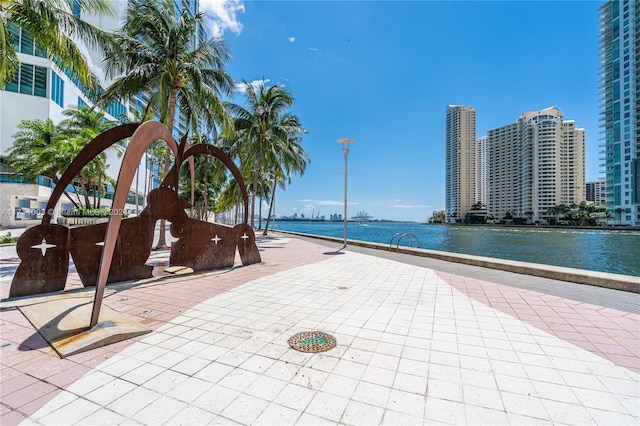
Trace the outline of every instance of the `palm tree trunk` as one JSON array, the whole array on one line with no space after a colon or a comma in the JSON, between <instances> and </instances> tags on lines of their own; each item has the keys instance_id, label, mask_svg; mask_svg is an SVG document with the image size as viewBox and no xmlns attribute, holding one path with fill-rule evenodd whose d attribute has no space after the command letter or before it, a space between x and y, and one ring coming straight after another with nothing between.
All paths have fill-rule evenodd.
<instances>
[{"instance_id":1,"label":"palm tree trunk","mask_svg":"<svg viewBox=\"0 0 640 426\"><path fill-rule=\"evenodd\" d=\"M256 162L254 173L253 187L252 191L250 205L251 203L251 211L249 217L249 225L254 228L255 206L255 202L258 185L258 179L260 171L260 166L259 162Z\"/></svg>"},{"instance_id":2,"label":"palm tree trunk","mask_svg":"<svg viewBox=\"0 0 640 426\"><path fill-rule=\"evenodd\" d=\"M170 132L172 132L174 122L176 106L176 90L174 89L171 93L170 98L169 105L168 109L167 126ZM158 245L157 243L156 249L162 249L167 248L166 237L166 220L161 218L160 223L160 227ZM170 159L170 149L167 147L164 164L163 178L166 177L169 171Z\"/></svg>"},{"instance_id":3,"label":"palm tree trunk","mask_svg":"<svg viewBox=\"0 0 640 426\"><path fill-rule=\"evenodd\" d=\"M89 209L91 208L91 204L89 199L88 190L84 182L84 178L83 178L82 174L78 174L79 178L81 187L85 201L85 206L88 210Z\"/></svg>"},{"instance_id":4,"label":"palm tree trunk","mask_svg":"<svg viewBox=\"0 0 640 426\"><path fill-rule=\"evenodd\" d=\"M263 234L265 236L267 235L272 214L274 204L276 188L277 180L275 172L274 175L273 188L272 190L269 209L265 228Z\"/></svg>"}]
</instances>

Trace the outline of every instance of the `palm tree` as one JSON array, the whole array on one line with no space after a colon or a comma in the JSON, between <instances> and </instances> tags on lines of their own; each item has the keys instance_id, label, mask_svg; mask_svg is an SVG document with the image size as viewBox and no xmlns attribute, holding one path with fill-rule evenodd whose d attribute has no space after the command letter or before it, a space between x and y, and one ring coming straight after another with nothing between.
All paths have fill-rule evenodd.
<instances>
[{"instance_id":1,"label":"palm tree","mask_svg":"<svg viewBox=\"0 0 640 426\"><path fill-rule=\"evenodd\" d=\"M45 156L51 158L54 162L70 164L91 140L117 124L116 122L107 120L103 111L97 111L92 108L84 106L73 106L63 111L63 115L67 117L58 124L60 131L60 140L56 148L48 151ZM81 170L78 176L78 182L82 189L86 208L100 208L100 200L105 192L104 182L109 179L106 174L107 164L106 152L102 152ZM120 154L125 150L121 145L116 144L111 147ZM89 200L89 192L93 192L93 202Z\"/></svg>"},{"instance_id":2,"label":"palm tree","mask_svg":"<svg viewBox=\"0 0 640 426\"><path fill-rule=\"evenodd\" d=\"M277 185L284 189L285 185L291 182L293 173L303 174L310 159L308 155L301 146L302 134L307 132L301 126L299 120L295 115L288 114L281 118L280 125L286 132L286 137L272 152L273 156L270 160L273 183L267 220L263 235L267 236L270 220L273 212L275 196Z\"/></svg>"},{"instance_id":3,"label":"palm tree","mask_svg":"<svg viewBox=\"0 0 640 426\"><path fill-rule=\"evenodd\" d=\"M173 131L177 107L186 117L195 134L199 134L199 127L203 122L211 130L221 123L230 123L221 95L231 95L235 86L232 78L226 71L224 65L230 58L229 49L224 41L214 38L199 43L199 30L204 20L203 12L190 16L187 9L178 10L172 0L130 0L127 9L127 17L121 29L114 34L115 48L110 51L105 61L105 71L108 78L120 75L98 100L105 105L115 100L126 100L143 92L150 96L146 108L152 108L167 127ZM164 219L160 227L159 247L166 247ZM166 152L164 174L169 170L170 154Z\"/></svg>"},{"instance_id":4,"label":"palm tree","mask_svg":"<svg viewBox=\"0 0 640 426\"><path fill-rule=\"evenodd\" d=\"M2 15L0 23L0 82L2 87L14 77L20 64L14 47L14 43L9 28L12 23L29 32L39 48L46 49L48 58L67 71L85 87L91 90L99 87L99 81L88 65L85 57L73 40L80 39L90 48L98 48L107 46L111 42L107 33L75 16L73 12L81 10L89 14L108 15L114 14L110 0L0 0L0 11Z\"/></svg>"},{"instance_id":5,"label":"palm tree","mask_svg":"<svg viewBox=\"0 0 640 426\"><path fill-rule=\"evenodd\" d=\"M235 122L236 138L231 150L233 154L237 154L252 165L252 176L251 207L250 218L252 222L255 217L255 201L258 190L258 183L263 169L269 166L274 152L278 152L278 145L285 141L289 135L287 129L282 126L281 119L294 102L293 95L278 84L266 88L263 80L257 88L243 80L247 108L237 105L230 105L230 109L236 117Z\"/></svg>"},{"instance_id":6,"label":"palm tree","mask_svg":"<svg viewBox=\"0 0 640 426\"><path fill-rule=\"evenodd\" d=\"M22 120L18 125L18 131L13 135L14 139L13 143L7 154L7 163L15 172L22 175L29 180L35 180L39 176L43 176L49 178L56 184L59 182L59 178L66 165L55 164L48 159L43 154L56 144L60 138L60 129L55 125L51 119L44 120L38 119L33 120ZM65 190L64 194L75 207L79 207L78 203Z\"/></svg>"}]
</instances>

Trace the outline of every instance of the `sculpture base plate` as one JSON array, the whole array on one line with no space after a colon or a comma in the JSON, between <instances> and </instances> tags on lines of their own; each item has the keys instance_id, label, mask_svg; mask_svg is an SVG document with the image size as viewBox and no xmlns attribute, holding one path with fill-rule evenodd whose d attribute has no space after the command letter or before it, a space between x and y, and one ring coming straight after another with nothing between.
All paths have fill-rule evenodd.
<instances>
[{"instance_id":1,"label":"sculpture base plate","mask_svg":"<svg viewBox=\"0 0 640 426\"><path fill-rule=\"evenodd\" d=\"M147 327L116 312L103 304L100 313L99 321L93 328L89 329L90 318L93 305L93 292L89 294L71 294L48 297L44 300L35 299L35 303L28 303L20 304L19 309L58 354L62 358L138 336L151 332Z\"/></svg>"}]
</instances>

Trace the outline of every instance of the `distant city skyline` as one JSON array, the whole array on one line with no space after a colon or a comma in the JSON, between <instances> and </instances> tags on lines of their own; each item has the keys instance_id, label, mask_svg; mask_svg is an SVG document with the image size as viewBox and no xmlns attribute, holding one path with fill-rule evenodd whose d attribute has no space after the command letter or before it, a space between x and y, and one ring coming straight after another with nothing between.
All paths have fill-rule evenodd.
<instances>
[{"instance_id":1,"label":"distant city skyline","mask_svg":"<svg viewBox=\"0 0 640 426\"><path fill-rule=\"evenodd\" d=\"M327 216L342 212L343 195L342 154L336 139L344 137L355 138L349 156L349 218L362 209L377 219L426 221L434 210L445 209L445 115L447 104L470 105L477 110L477 137L485 136L488 131L514 122L522 113L556 106L586 131L586 180L596 180L600 175L599 145L598 54L598 17L601 2L244 2L243 10L235 9L236 31L227 30L223 36L230 44L233 56L228 68L235 79L282 84L296 96L295 112L309 132L302 143L312 160L304 176L296 177L288 189L276 193L276 216L318 213Z\"/></svg>"}]
</instances>

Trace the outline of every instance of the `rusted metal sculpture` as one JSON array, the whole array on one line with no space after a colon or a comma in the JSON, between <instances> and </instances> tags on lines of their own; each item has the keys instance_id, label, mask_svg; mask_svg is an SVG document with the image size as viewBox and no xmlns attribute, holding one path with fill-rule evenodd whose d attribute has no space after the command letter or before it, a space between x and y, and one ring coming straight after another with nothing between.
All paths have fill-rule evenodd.
<instances>
[{"instance_id":1,"label":"rusted metal sculpture","mask_svg":"<svg viewBox=\"0 0 640 426\"><path fill-rule=\"evenodd\" d=\"M90 327L97 323L105 285L110 282L133 280L151 277L152 267L146 264L152 247L155 225L158 220L165 219L171 223L170 233L179 240L171 245L170 266L187 266L197 271L232 267L237 247L243 265L261 262L253 231L248 222L248 197L243 179L232 159L217 147L203 144L188 148L185 137L179 146L165 126L157 122L147 122L141 125L130 124L117 127L98 136L83 149L62 176L49 201L41 224L26 231L18 241L17 252L21 262L14 276L10 291L10 298L64 290L66 283L70 253L84 287L97 286ZM111 145L128 137L132 137L124 154L117 182L108 223L70 229L64 226L51 224L52 213L64 189L85 165ZM189 218L185 211L191 205L178 196L178 171L184 160L189 162L191 174L191 200L193 200L193 155L211 155L222 161L236 179L243 198L244 206L243 222L233 227ZM144 152L149 144L162 139L174 153L175 163L159 188L150 191L147 197L147 205L137 217L124 219L122 217L130 186Z\"/></svg>"}]
</instances>

